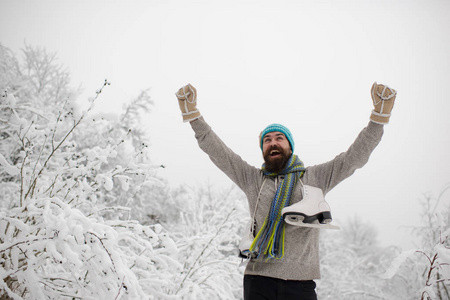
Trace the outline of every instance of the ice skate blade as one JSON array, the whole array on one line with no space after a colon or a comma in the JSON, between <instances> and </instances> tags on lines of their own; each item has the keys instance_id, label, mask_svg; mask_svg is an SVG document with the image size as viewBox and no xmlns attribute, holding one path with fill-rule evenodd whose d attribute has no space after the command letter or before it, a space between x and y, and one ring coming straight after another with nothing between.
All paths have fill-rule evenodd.
<instances>
[{"instance_id":1,"label":"ice skate blade","mask_svg":"<svg viewBox=\"0 0 450 300\"><path fill-rule=\"evenodd\" d=\"M287 220L285 220L287 224L293 225L299 227L315 228L320 229L332 229L339 230L340 228L341 227L329 224L314 224L299 222L291 222Z\"/></svg>"}]
</instances>

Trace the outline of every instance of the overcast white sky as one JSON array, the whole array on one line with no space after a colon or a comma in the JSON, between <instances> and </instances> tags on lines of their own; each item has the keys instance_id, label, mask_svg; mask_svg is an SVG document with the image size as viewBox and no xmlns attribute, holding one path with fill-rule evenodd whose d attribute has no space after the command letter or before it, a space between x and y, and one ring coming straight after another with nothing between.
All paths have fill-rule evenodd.
<instances>
[{"instance_id":1,"label":"overcast white sky","mask_svg":"<svg viewBox=\"0 0 450 300\"><path fill-rule=\"evenodd\" d=\"M12 1L0 0L0 42L18 55L25 42L57 53L59 60L71 73L73 86L81 84L85 89L79 100L83 102L95 93L106 77L112 84L102 95L97 105L97 111L113 112L145 88L149 88L155 105L146 122L152 142L153 162L168 166L159 173L172 183L194 185L208 181L217 186L228 186L232 183L220 172L198 148L189 125L182 122L174 92L189 82L198 89L198 107L213 128L231 148L251 164L259 167L262 162L257 135L268 123L279 122L291 129L296 143L296 152L307 166L322 163L345 151L368 121L372 106L369 89L374 81L386 84L398 90L396 105L382 141L367 165L328 194L327 199L331 206L336 223L356 214L377 226L382 243L410 247L408 231L401 227L417 224L420 211L419 200L424 193L431 192L437 195L450 180L450 96L450 0L403 1L396 0L312 1L215 0L115 1L78 0L74 1ZM444 197L447 206L450 201L450 190Z\"/></svg>"}]
</instances>

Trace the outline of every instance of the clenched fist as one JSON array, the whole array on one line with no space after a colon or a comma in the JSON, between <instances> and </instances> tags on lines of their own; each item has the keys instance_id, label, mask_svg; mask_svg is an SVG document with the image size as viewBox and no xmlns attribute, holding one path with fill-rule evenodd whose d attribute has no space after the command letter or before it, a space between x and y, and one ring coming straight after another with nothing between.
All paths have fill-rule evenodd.
<instances>
[{"instance_id":1,"label":"clenched fist","mask_svg":"<svg viewBox=\"0 0 450 300\"><path fill-rule=\"evenodd\" d=\"M374 106L374 109L371 114L370 119L374 122L380 124L388 124L391 113L397 93L396 90L392 89L387 86L375 83L372 85L371 94Z\"/></svg>"},{"instance_id":2,"label":"clenched fist","mask_svg":"<svg viewBox=\"0 0 450 300\"><path fill-rule=\"evenodd\" d=\"M179 104L183 119L184 122L189 122L198 119L201 115L196 106L196 101L197 93L195 88L190 84L189 84L179 89L177 93L175 94L178 99Z\"/></svg>"}]
</instances>

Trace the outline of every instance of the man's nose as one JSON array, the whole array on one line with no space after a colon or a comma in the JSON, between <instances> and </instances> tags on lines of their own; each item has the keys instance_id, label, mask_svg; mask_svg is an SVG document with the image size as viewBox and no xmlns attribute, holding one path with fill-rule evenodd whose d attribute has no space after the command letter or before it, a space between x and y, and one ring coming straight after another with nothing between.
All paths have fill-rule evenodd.
<instances>
[{"instance_id":1,"label":"man's nose","mask_svg":"<svg viewBox=\"0 0 450 300\"><path fill-rule=\"evenodd\" d=\"M279 141L273 140L270 142L270 146L278 146L279 145L278 142Z\"/></svg>"}]
</instances>

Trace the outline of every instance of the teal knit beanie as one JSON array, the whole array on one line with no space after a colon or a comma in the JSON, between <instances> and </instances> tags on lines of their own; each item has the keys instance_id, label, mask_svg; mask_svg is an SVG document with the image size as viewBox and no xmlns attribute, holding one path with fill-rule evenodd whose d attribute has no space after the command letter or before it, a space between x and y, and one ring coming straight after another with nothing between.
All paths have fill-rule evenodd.
<instances>
[{"instance_id":1,"label":"teal knit beanie","mask_svg":"<svg viewBox=\"0 0 450 300\"><path fill-rule=\"evenodd\" d=\"M280 132L284 134L288 140L290 144L292 152L294 152L294 141L291 133L288 128L280 124L275 123L268 126L261 132L260 137L260 143L261 151L263 148L263 139L266 134L272 132Z\"/></svg>"}]
</instances>

